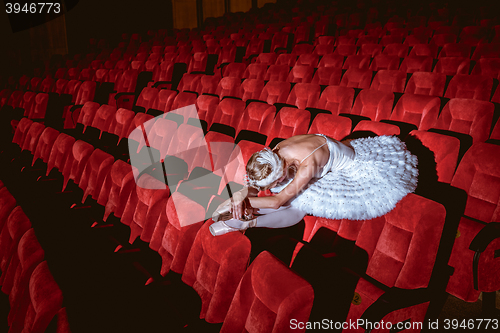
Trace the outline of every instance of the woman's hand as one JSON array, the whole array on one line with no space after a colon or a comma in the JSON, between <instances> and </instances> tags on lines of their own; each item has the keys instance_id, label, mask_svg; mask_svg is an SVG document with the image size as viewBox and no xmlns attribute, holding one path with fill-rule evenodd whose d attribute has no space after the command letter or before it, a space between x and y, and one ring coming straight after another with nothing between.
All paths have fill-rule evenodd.
<instances>
[{"instance_id":1,"label":"woman's hand","mask_svg":"<svg viewBox=\"0 0 500 333\"><path fill-rule=\"evenodd\" d=\"M239 192L234 193L233 197L232 198L232 206L231 210L234 219L240 219L244 216L245 212L245 208L250 205L249 204L245 193Z\"/></svg>"}]
</instances>

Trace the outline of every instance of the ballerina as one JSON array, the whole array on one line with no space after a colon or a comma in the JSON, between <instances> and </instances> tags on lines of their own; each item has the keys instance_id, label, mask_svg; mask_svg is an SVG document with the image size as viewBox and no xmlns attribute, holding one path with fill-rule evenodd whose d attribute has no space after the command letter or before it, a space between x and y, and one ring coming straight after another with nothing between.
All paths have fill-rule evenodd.
<instances>
[{"instance_id":1,"label":"ballerina","mask_svg":"<svg viewBox=\"0 0 500 333\"><path fill-rule=\"evenodd\" d=\"M391 211L402 198L416 189L418 175L417 158L408 151L405 144L395 136L382 136L341 141L337 141L322 134L296 135L281 142L272 150L266 148L252 155L246 166L247 175L246 186L217 208L213 216L214 222L209 229L213 235L220 235L230 232L255 227L281 228L291 226L301 221L306 214L333 219L367 220L381 216ZM268 189L276 195L257 197L259 191ZM225 220L228 216L233 218Z\"/></svg>"}]
</instances>

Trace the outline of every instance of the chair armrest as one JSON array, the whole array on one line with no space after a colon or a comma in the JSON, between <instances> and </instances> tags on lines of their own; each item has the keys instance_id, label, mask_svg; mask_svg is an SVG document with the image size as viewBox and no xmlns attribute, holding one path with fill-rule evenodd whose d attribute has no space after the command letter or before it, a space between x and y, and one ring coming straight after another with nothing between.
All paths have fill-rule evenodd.
<instances>
[{"instance_id":1,"label":"chair armrest","mask_svg":"<svg viewBox=\"0 0 500 333\"><path fill-rule=\"evenodd\" d=\"M473 279L474 289L478 290L478 269L480 256L482 252L484 252L488 245L495 239L500 237L500 222L492 222L484 226L471 242L469 249L475 252L473 260Z\"/></svg>"}]
</instances>

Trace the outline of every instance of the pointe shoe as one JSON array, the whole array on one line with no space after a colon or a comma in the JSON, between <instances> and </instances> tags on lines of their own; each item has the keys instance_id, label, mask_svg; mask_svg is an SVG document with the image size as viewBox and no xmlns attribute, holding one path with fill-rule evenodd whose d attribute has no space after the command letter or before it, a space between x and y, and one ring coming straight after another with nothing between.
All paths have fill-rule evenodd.
<instances>
[{"instance_id":1,"label":"pointe shoe","mask_svg":"<svg viewBox=\"0 0 500 333\"><path fill-rule=\"evenodd\" d=\"M230 232L239 231L244 231L248 229L249 228L256 227L257 223L257 219L255 218L253 219L242 223L242 227L238 228L232 227L228 225L223 221L219 221L212 224L209 228L210 231L213 236L218 236L223 235Z\"/></svg>"},{"instance_id":2,"label":"pointe shoe","mask_svg":"<svg viewBox=\"0 0 500 333\"><path fill-rule=\"evenodd\" d=\"M226 221L232 218L231 207L231 205L230 204L226 204L221 208L216 210L212 215L212 220L215 222L222 221Z\"/></svg>"}]
</instances>

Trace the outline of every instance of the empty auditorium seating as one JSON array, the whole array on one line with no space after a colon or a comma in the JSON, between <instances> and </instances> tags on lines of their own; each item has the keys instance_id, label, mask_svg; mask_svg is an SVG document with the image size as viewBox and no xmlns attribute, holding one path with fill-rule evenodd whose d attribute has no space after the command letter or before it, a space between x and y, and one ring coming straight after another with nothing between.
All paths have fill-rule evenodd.
<instances>
[{"instance_id":1,"label":"empty auditorium seating","mask_svg":"<svg viewBox=\"0 0 500 333\"><path fill-rule=\"evenodd\" d=\"M409 79L405 89L405 93L417 94L433 96L443 96L446 80L446 75L439 73L415 72Z\"/></svg>"},{"instance_id":2,"label":"empty auditorium seating","mask_svg":"<svg viewBox=\"0 0 500 333\"><path fill-rule=\"evenodd\" d=\"M349 113L351 109L353 103L354 97L354 88L335 86L329 86L322 92L316 108L328 110L333 114L337 115L340 113Z\"/></svg>"},{"instance_id":3,"label":"empty auditorium seating","mask_svg":"<svg viewBox=\"0 0 500 333\"><path fill-rule=\"evenodd\" d=\"M367 70L355 68L349 68L344 74L341 80L340 85L341 86L356 88L365 89L370 87L371 82L373 74L372 70Z\"/></svg>"},{"instance_id":4,"label":"empty auditorium seating","mask_svg":"<svg viewBox=\"0 0 500 333\"><path fill-rule=\"evenodd\" d=\"M451 80L446 90L444 97L451 98L461 98L474 99L486 101L490 100L492 89L493 83L493 79L490 77L479 75L472 75L456 74Z\"/></svg>"},{"instance_id":5,"label":"empty auditorium seating","mask_svg":"<svg viewBox=\"0 0 500 333\"><path fill-rule=\"evenodd\" d=\"M384 119L389 119L392 110L392 106L394 101L394 94L390 92L385 92L376 90L368 89L364 89L359 93L349 114L352 115L358 115L366 117L374 121L378 121Z\"/></svg>"},{"instance_id":6,"label":"empty auditorium seating","mask_svg":"<svg viewBox=\"0 0 500 333\"><path fill-rule=\"evenodd\" d=\"M294 105L301 109L305 109L309 107L317 108L317 102L319 99L321 90L319 85L312 83L296 83L293 87L290 93L286 102L288 104Z\"/></svg>"},{"instance_id":7,"label":"empty auditorium seating","mask_svg":"<svg viewBox=\"0 0 500 333\"><path fill-rule=\"evenodd\" d=\"M283 107L277 114L274 120L271 128L266 142L266 146L269 146L276 139L285 139L295 135L302 134L306 134L308 129L310 118L310 112L300 109L293 108L287 107Z\"/></svg>"},{"instance_id":8,"label":"empty auditorium seating","mask_svg":"<svg viewBox=\"0 0 500 333\"><path fill-rule=\"evenodd\" d=\"M405 88L406 82L406 75L404 72L396 70L385 70L379 69L374 77L370 87L372 89L389 92L394 92L403 93Z\"/></svg>"},{"instance_id":9,"label":"empty auditorium seating","mask_svg":"<svg viewBox=\"0 0 500 333\"><path fill-rule=\"evenodd\" d=\"M404 94L397 103L391 115L390 120L412 124L416 126L420 130L427 130L434 126L440 111L440 102L439 98L425 95Z\"/></svg>"}]
</instances>

